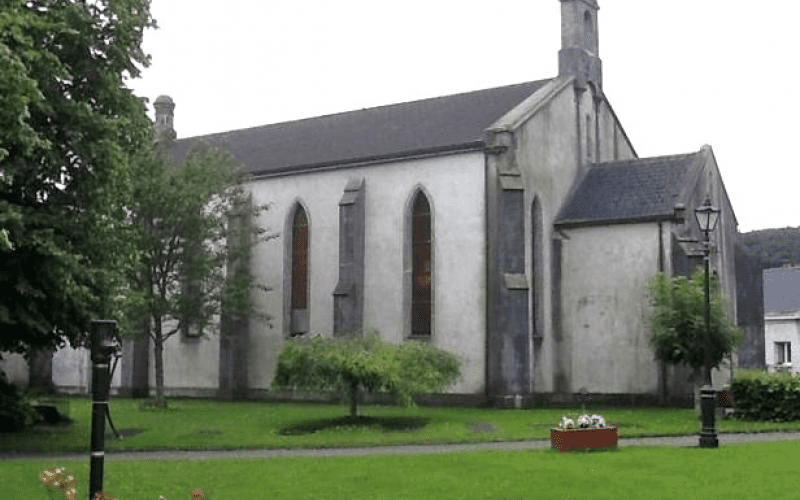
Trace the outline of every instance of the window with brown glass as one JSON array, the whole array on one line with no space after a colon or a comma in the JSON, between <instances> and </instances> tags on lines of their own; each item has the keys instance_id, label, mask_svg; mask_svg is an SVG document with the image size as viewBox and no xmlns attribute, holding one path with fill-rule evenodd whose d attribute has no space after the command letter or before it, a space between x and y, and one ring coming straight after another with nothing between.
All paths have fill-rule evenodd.
<instances>
[{"instance_id":1,"label":"window with brown glass","mask_svg":"<svg viewBox=\"0 0 800 500\"><path fill-rule=\"evenodd\" d=\"M308 257L309 235L308 220L304 209L298 205L294 217L292 227L292 255L291 288L292 334L298 334L307 331L307 323L306 312L308 304Z\"/></svg>"},{"instance_id":2,"label":"window with brown glass","mask_svg":"<svg viewBox=\"0 0 800 500\"><path fill-rule=\"evenodd\" d=\"M413 336L430 336L432 321L432 272L431 231L431 219L430 206L427 199L423 193L419 192L416 196L413 204L412 217L412 285L411 332Z\"/></svg>"}]
</instances>

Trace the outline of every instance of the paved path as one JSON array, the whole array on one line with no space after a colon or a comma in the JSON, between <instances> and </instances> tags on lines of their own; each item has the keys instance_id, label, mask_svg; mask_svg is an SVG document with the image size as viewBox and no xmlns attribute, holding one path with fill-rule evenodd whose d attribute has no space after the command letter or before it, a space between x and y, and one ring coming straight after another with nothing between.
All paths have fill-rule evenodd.
<instances>
[{"instance_id":1,"label":"paved path","mask_svg":"<svg viewBox=\"0 0 800 500\"><path fill-rule=\"evenodd\" d=\"M187 451L108 452L105 456L107 461L124 460L208 460L231 459L265 459L285 457L321 457L452 453L480 451L515 451L546 448L550 447L550 440L431 445L408 445L354 448L290 449L233 450ZM764 433L718 434L721 446L738 443L757 442L800 441L800 432L776 432ZM618 447L645 446L697 447L699 439L697 435L671 437L621 438ZM20 453L18 454L0 454L0 459L20 459L77 460L88 458L88 453L78 454L50 454Z\"/></svg>"}]
</instances>

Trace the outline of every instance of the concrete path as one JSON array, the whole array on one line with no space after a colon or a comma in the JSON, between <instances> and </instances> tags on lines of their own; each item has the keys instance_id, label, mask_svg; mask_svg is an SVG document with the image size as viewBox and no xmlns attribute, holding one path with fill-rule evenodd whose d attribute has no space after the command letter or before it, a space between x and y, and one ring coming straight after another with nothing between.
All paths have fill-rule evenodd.
<instances>
[{"instance_id":1,"label":"concrete path","mask_svg":"<svg viewBox=\"0 0 800 500\"><path fill-rule=\"evenodd\" d=\"M105 454L106 461L127 460L209 460L232 459L267 459L285 457L324 457L415 454L455 453L481 451L516 451L547 448L551 447L549 439L536 441L502 442L432 445L408 445L354 448L239 450L176 451L109 452ZM720 446L742 443L759 442L800 441L800 432L776 432L765 433L719 434ZM619 447L648 446L697 447L699 438L696 434L687 436L669 437L625 438L619 439ZM45 454L27 453L9 454L0 454L0 459L45 459L54 461L88 459L88 453L78 454Z\"/></svg>"}]
</instances>

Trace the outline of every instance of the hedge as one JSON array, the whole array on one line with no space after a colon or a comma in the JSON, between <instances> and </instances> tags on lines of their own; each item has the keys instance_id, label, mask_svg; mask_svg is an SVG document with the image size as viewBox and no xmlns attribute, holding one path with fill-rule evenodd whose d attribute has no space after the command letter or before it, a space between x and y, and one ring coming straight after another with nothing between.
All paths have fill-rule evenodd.
<instances>
[{"instance_id":1,"label":"hedge","mask_svg":"<svg viewBox=\"0 0 800 500\"><path fill-rule=\"evenodd\" d=\"M761 371L740 371L731 383L735 404L735 417L745 420L753 420L782 422L800 420L800 377L787 373L768 373Z\"/></svg>"}]
</instances>

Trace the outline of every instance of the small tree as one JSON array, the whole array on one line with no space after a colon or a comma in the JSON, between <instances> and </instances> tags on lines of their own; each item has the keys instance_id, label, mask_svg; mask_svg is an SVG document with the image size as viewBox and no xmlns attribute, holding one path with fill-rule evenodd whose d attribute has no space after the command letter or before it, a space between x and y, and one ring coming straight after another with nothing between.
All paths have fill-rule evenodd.
<instances>
[{"instance_id":1,"label":"small tree","mask_svg":"<svg viewBox=\"0 0 800 500\"><path fill-rule=\"evenodd\" d=\"M651 320L651 342L655 350L656 358L670 364L684 363L691 367L697 376L703 368L708 375L713 368L718 368L722 362L743 339L743 333L726 317L725 304L720 292L717 280L712 281L710 300L710 340L708 342L705 321L705 273L703 269L697 268L689 278L683 276L669 277L662 273L655 275L650 285L654 308ZM711 351L711 366L705 366L705 351L710 345Z\"/></svg>"},{"instance_id":2,"label":"small tree","mask_svg":"<svg viewBox=\"0 0 800 500\"><path fill-rule=\"evenodd\" d=\"M255 285L246 260L250 250L264 232L252 226L249 220L265 207L253 207L242 187L243 178L225 152L202 146L191 151L183 165L169 165L158 147L143 151L135 161L132 202L129 209L136 257L130 269L130 287L125 292L126 327L129 331L144 328L153 341L156 382L156 405L165 407L163 350L165 341L180 331L201 336L222 314L245 315L254 312L250 291Z\"/></svg>"},{"instance_id":3,"label":"small tree","mask_svg":"<svg viewBox=\"0 0 800 500\"><path fill-rule=\"evenodd\" d=\"M375 331L361 336L329 339L318 336L310 339L301 338L288 340L279 354L277 371L273 383L273 387L293 390L336 391L348 394L351 416L358 415L358 402L361 391L390 393L406 405L412 404L414 394L428 393L442 390L453 384L460 377L460 360L454 355L422 342L407 342L397 345L381 340Z\"/></svg>"}]
</instances>

